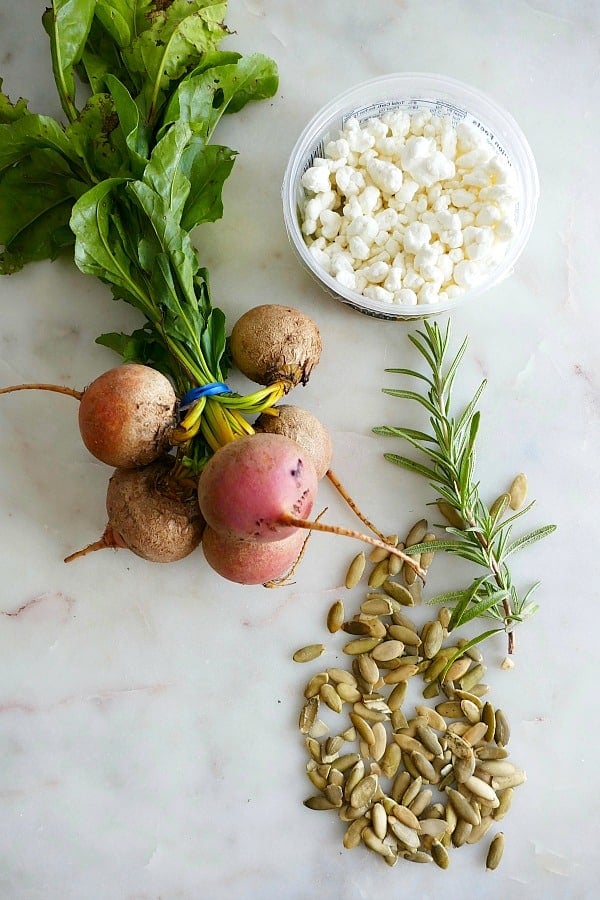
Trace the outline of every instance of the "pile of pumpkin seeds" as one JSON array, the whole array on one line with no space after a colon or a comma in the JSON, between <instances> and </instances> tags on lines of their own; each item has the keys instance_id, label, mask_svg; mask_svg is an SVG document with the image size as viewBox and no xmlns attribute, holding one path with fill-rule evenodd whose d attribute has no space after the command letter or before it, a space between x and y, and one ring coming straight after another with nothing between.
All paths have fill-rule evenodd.
<instances>
[{"instance_id":1,"label":"pile of pumpkin seeds","mask_svg":"<svg viewBox=\"0 0 600 900\"><path fill-rule=\"evenodd\" d=\"M377 548L368 559L362 552L351 561L346 578L346 588L356 588L367 573L368 589L357 614L347 619L342 599L334 601L327 615L327 631L344 633L349 638L341 649L348 660L348 667L328 667L314 674L306 684L299 723L309 757L305 771L316 791L303 802L311 810L335 810L346 826L342 844L348 849L363 845L393 867L399 859L422 863L431 862L444 869L449 866L451 849L480 841L494 830L484 863L489 870L497 868L504 849L504 833L496 829L511 806L514 789L526 780L525 772L510 761L507 745L511 734L505 714L485 699L489 689L482 681L486 671L481 652L464 641L450 642L448 631L450 611L440 607L437 617L418 627L406 612L421 600L421 585L410 566L402 566L399 558ZM399 547L435 540L423 519L411 529L402 545L394 535L387 541ZM316 660L326 649L322 642L299 648L292 658L299 663ZM407 691L414 688L417 676L421 676L423 701L414 703L414 714L406 718ZM341 717L348 718L333 729L323 719ZM434 553L421 555L420 565L427 570Z\"/></svg>"}]
</instances>

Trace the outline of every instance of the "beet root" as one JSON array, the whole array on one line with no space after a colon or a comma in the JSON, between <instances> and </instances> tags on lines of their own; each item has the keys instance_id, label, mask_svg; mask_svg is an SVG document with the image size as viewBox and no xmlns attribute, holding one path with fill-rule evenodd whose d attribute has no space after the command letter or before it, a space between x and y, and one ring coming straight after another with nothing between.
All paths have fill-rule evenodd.
<instances>
[{"instance_id":1,"label":"beet root","mask_svg":"<svg viewBox=\"0 0 600 900\"><path fill-rule=\"evenodd\" d=\"M132 363L118 366L100 375L82 394L79 409L79 425L82 439L87 449L99 460L116 468L130 468L147 465L162 456L169 447L169 435L174 426L177 399L170 381L161 373L147 366Z\"/></svg>"},{"instance_id":2,"label":"beet root","mask_svg":"<svg viewBox=\"0 0 600 900\"><path fill-rule=\"evenodd\" d=\"M309 452L319 480L326 475L330 467L333 451L331 438L328 431L318 418L307 410L293 405L280 404L274 408L278 415L262 413L254 423L254 427L257 432L282 434L294 441Z\"/></svg>"},{"instance_id":3,"label":"beet root","mask_svg":"<svg viewBox=\"0 0 600 900\"><path fill-rule=\"evenodd\" d=\"M230 347L233 360L238 370L255 383L269 385L281 380L291 387L308 382L312 369L319 363L322 347L322 339L318 328L314 321L304 313L293 308L275 304L267 304L252 308L242 315L233 327L230 338Z\"/></svg>"},{"instance_id":4,"label":"beet root","mask_svg":"<svg viewBox=\"0 0 600 900\"><path fill-rule=\"evenodd\" d=\"M257 542L278 540L290 534L293 528L282 524L282 516L289 515L304 518L310 514L316 497L318 481L310 456L299 444L281 435L257 433L239 438L225 445L210 458L199 479L198 494L200 509L207 523L216 531L229 536Z\"/></svg>"},{"instance_id":5,"label":"beet root","mask_svg":"<svg viewBox=\"0 0 600 900\"><path fill-rule=\"evenodd\" d=\"M230 581L246 585L264 584L277 580L289 572L300 555L306 538L305 533L299 529L279 540L266 543L247 541L222 534L207 526L203 534L202 547L208 565L221 576Z\"/></svg>"},{"instance_id":6,"label":"beet root","mask_svg":"<svg viewBox=\"0 0 600 900\"><path fill-rule=\"evenodd\" d=\"M83 549L68 556L64 561L69 562L95 550L110 547L128 549L145 560L164 563L177 561L188 555L201 544L205 523L200 511L195 493L181 487L170 477L173 461L172 457L164 457L147 466L131 469L117 469L110 478L106 500L108 522L102 538Z\"/></svg>"}]
</instances>

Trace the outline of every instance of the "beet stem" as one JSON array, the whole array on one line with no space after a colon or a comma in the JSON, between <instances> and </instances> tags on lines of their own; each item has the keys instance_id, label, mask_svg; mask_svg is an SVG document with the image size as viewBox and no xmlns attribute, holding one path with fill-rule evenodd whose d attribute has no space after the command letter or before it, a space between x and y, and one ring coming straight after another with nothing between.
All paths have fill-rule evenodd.
<instances>
[{"instance_id":1,"label":"beet stem","mask_svg":"<svg viewBox=\"0 0 600 900\"><path fill-rule=\"evenodd\" d=\"M63 386L45 383L27 383L8 387L0 389L0 394L4 394L24 390L42 390L65 394L73 397L78 400L82 400L83 392L78 390Z\"/></svg>"},{"instance_id":2,"label":"beet stem","mask_svg":"<svg viewBox=\"0 0 600 900\"><path fill-rule=\"evenodd\" d=\"M301 519L289 514L283 514L278 521L278 524L301 528L354 538L375 547L379 547L400 558L414 570L425 583L426 572L420 566L415 559L401 550L397 547L380 540L350 529L339 526L330 525L316 521Z\"/></svg>"},{"instance_id":3,"label":"beet stem","mask_svg":"<svg viewBox=\"0 0 600 900\"><path fill-rule=\"evenodd\" d=\"M104 537L102 538L77 551L76 551L65 557L64 562L67 563L71 562L92 552L110 547L112 545L106 541Z\"/></svg>"},{"instance_id":4,"label":"beet stem","mask_svg":"<svg viewBox=\"0 0 600 900\"><path fill-rule=\"evenodd\" d=\"M326 472L326 476L347 504L368 529L372 531L380 540L385 541L385 536L362 512L356 503L348 493L333 471L330 469Z\"/></svg>"},{"instance_id":5,"label":"beet stem","mask_svg":"<svg viewBox=\"0 0 600 900\"><path fill-rule=\"evenodd\" d=\"M69 555L64 560L65 563L69 563L90 553L99 550L110 548L116 549L126 546L118 534L109 523L107 525L104 532L100 539Z\"/></svg>"}]
</instances>

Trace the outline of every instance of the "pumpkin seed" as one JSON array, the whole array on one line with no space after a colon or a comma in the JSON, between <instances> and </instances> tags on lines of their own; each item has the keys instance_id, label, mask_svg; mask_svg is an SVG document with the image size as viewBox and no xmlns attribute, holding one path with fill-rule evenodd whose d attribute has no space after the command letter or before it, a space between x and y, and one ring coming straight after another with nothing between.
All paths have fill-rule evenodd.
<instances>
[{"instance_id":1,"label":"pumpkin seed","mask_svg":"<svg viewBox=\"0 0 600 900\"><path fill-rule=\"evenodd\" d=\"M304 691L304 697L307 699L318 695L321 686L329 681L329 675L325 672L320 672L313 676L307 684Z\"/></svg>"},{"instance_id":2,"label":"pumpkin seed","mask_svg":"<svg viewBox=\"0 0 600 900\"><path fill-rule=\"evenodd\" d=\"M425 699L432 699L439 696L439 685L436 680L432 680L430 683L426 684L425 688L423 689L422 694Z\"/></svg>"},{"instance_id":3,"label":"pumpkin seed","mask_svg":"<svg viewBox=\"0 0 600 900\"><path fill-rule=\"evenodd\" d=\"M492 870L496 869L500 862L504 851L505 841L503 832L498 832L491 841L486 858L486 870Z\"/></svg>"},{"instance_id":4,"label":"pumpkin seed","mask_svg":"<svg viewBox=\"0 0 600 900\"><path fill-rule=\"evenodd\" d=\"M350 823L347 828L343 838L343 846L347 849L352 849L360 845L362 839L361 836L362 832L369 822L368 818L363 815Z\"/></svg>"},{"instance_id":5,"label":"pumpkin seed","mask_svg":"<svg viewBox=\"0 0 600 900\"><path fill-rule=\"evenodd\" d=\"M443 748L437 736L430 726L429 724L418 724L416 730L416 735L426 749L436 757L441 757L443 754Z\"/></svg>"},{"instance_id":6,"label":"pumpkin seed","mask_svg":"<svg viewBox=\"0 0 600 900\"><path fill-rule=\"evenodd\" d=\"M402 856L405 860L417 863L431 863L433 860L431 855L425 851L417 850L419 851L403 853Z\"/></svg>"},{"instance_id":7,"label":"pumpkin seed","mask_svg":"<svg viewBox=\"0 0 600 900\"><path fill-rule=\"evenodd\" d=\"M421 638L424 656L432 660L437 654L440 651L444 637L444 632L441 623L436 619L426 623L421 632Z\"/></svg>"},{"instance_id":8,"label":"pumpkin seed","mask_svg":"<svg viewBox=\"0 0 600 900\"><path fill-rule=\"evenodd\" d=\"M334 807L339 809L342 805L343 798L341 785L333 784L328 784L324 790L324 796L332 803Z\"/></svg>"},{"instance_id":9,"label":"pumpkin seed","mask_svg":"<svg viewBox=\"0 0 600 900\"><path fill-rule=\"evenodd\" d=\"M369 636L373 637L372 630L372 623L367 621L361 620L356 618L342 623L341 628L345 633L357 636Z\"/></svg>"},{"instance_id":10,"label":"pumpkin seed","mask_svg":"<svg viewBox=\"0 0 600 900\"><path fill-rule=\"evenodd\" d=\"M510 738L510 727L505 715L501 709L497 709L495 712L495 725L494 738L496 743L505 747L509 742Z\"/></svg>"},{"instance_id":11,"label":"pumpkin seed","mask_svg":"<svg viewBox=\"0 0 600 900\"><path fill-rule=\"evenodd\" d=\"M479 722L469 726L462 736L464 740L472 746L476 745L480 741L484 738L487 730L487 726L484 722Z\"/></svg>"},{"instance_id":12,"label":"pumpkin seed","mask_svg":"<svg viewBox=\"0 0 600 900\"><path fill-rule=\"evenodd\" d=\"M434 767L424 754L419 751L414 751L410 754L415 767L424 780L430 783L435 783L439 781L439 777Z\"/></svg>"},{"instance_id":13,"label":"pumpkin seed","mask_svg":"<svg viewBox=\"0 0 600 900\"><path fill-rule=\"evenodd\" d=\"M471 844L477 843L479 841L485 836L494 823L494 819L490 815L483 817L479 825L472 828L469 836L467 839L466 843Z\"/></svg>"},{"instance_id":14,"label":"pumpkin seed","mask_svg":"<svg viewBox=\"0 0 600 900\"><path fill-rule=\"evenodd\" d=\"M406 586L410 586L416 583L417 575L415 568L406 564L403 568L403 575ZM421 566L421 554L413 553L411 557L417 565ZM413 604L414 602L414 596L413 598Z\"/></svg>"},{"instance_id":15,"label":"pumpkin seed","mask_svg":"<svg viewBox=\"0 0 600 900\"><path fill-rule=\"evenodd\" d=\"M337 808L329 799L322 794L312 796L303 801L304 806L312 810L329 810Z\"/></svg>"},{"instance_id":16,"label":"pumpkin seed","mask_svg":"<svg viewBox=\"0 0 600 900\"><path fill-rule=\"evenodd\" d=\"M436 506L448 523L459 529L464 529L465 524L463 519L459 514L450 504L443 500L438 500Z\"/></svg>"},{"instance_id":17,"label":"pumpkin seed","mask_svg":"<svg viewBox=\"0 0 600 900\"><path fill-rule=\"evenodd\" d=\"M404 645L400 640L385 640L371 651L372 658L378 662L386 662L397 658L401 656L404 650Z\"/></svg>"},{"instance_id":18,"label":"pumpkin seed","mask_svg":"<svg viewBox=\"0 0 600 900\"><path fill-rule=\"evenodd\" d=\"M391 615L392 608L388 598L382 595L364 600L360 607L362 613L366 615L375 616L386 616Z\"/></svg>"},{"instance_id":19,"label":"pumpkin seed","mask_svg":"<svg viewBox=\"0 0 600 900\"><path fill-rule=\"evenodd\" d=\"M527 476L523 473L519 473L513 480L508 491L510 498L509 504L511 509L516 511L521 508L526 499L528 488Z\"/></svg>"},{"instance_id":20,"label":"pumpkin seed","mask_svg":"<svg viewBox=\"0 0 600 900\"><path fill-rule=\"evenodd\" d=\"M477 776L471 775L464 783L464 785L472 794L490 804L494 808L499 805L499 800L492 786Z\"/></svg>"},{"instance_id":21,"label":"pumpkin seed","mask_svg":"<svg viewBox=\"0 0 600 900\"><path fill-rule=\"evenodd\" d=\"M504 747L491 744L485 744L487 745L477 747L475 751L478 759L483 760L502 760L508 758L508 750Z\"/></svg>"},{"instance_id":22,"label":"pumpkin seed","mask_svg":"<svg viewBox=\"0 0 600 900\"><path fill-rule=\"evenodd\" d=\"M298 649L293 655L293 660L299 663L303 663L312 661L320 656L326 649L324 645L320 643L308 645Z\"/></svg>"},{"instance_id":23,"label":"pumpkin seed","mask_svg":"<svg viewBox=\"0 0 600 900\"><path fill-rule=\"evenodd\" d=\"M363 575L366 565L366 556L364 551L360 551L352 560L345 576L345 586L347 589L351 589L357 586Z\"/></svg>"},{"instance_id":24,"label":"pumpkin seed","mask_svg":"<svg viewBox=\"0 0 600 900\"><path fill-rule=\"evenodd\" d=\"M380 761L381 772L383 776L390 779L394 778L399 768L401 760L401 749L396 743L390 742L386 747Z\"/></svg>"},{"instance_id":25,"label":"pumpkin seed","mask_svg":"<svg viewBox=\"0 0 600 900\"><path fill-rule=\"evenodd\" d=\"M400 803L404 794L408 788L411 782L410 774L404 770L399 770L395 777L390 790L390 796L395 802Z\"/></svg>"},{"instance_id":26,"label":"pumpkin seed","mask_svg":"<svg viewBox=\"0 0 600 900\"><path fill-rule=\"evenodd\" d=\"M435 706L435 710L442 716L446 718L457 719L462 716L462 710L459 701L447 700L439 703Z\"/></svg>"},{"instance_id":27,"label":"pumpkin seed","mask_svg":"<svg viewBox=\"0 0 600 900\"><path fill-rule=\"evenodd\" d=\"M381 585L386 594L403 606L414 606L414 599L411 593L406 587L395 582L390 579L385 579Z\"/></svg>"},{"instance_id":28,"label":"pumpkin seed","mask_svg":"<svg viewBox=\"0 0 600 900\"><path fill-rule=\"evenodd\" d=\"M382 677L385 684L396 684L400 682L405 681L414 676L418 671L418 665L412 664L403 664L391 670Z\"/></svg>"},{"instance_id":29,"label":"pumpkin seed","mask_svg":"<svg viewBox=\"0 0 600 900\"><path fill-rule=\"evenodd\" d=\"M342 698L340 696L333 685L326 683L321 686L319 693L320 699L333 711L337 713L341 713L343 704Z\"/></svg>"},{"instance_id":30,"label":"pumpkin seed","mask_svg":"<svg viewBox=\"0 0 600 900\"><path fill-rule=\"evenodd\" d=\"M509 493L504 493L499 495L489 508L489 514L492 519L499 519L505 512L509 506L511 501L511 497Z\"/></svg>"},{"instance_id":31,"label":"pumpkin seed","mask_svg":"<svg viewBox=\"0 0 600 900\"><path fill-rule=\"evenodd\" d=\"M431 854L437 866L443 869L448 869L450 862L450 858L446 849L439 840L433 840L431 847Z\"/></svg>"},{"instance_id":32,"label":"pumpkin seed","mask_svg":"<svg viewBox=\"0 0 600 900\"><path fill-rule=\"evenodd\" d=\"M371 749L371 757L378 763L382 758L386 749L387 743L387 732L384 723L374 723L372 728L374 739Z\"/></svg>"},{"instance_id":33,"label":"pumpkin seed","mask_svg":"<svg viewBox=\"0 0 600 900\"><path fill-rule=\"evenodd\" d=\"M394 686L388 698L388 706L392 712L400 710L406 695L408 685L408 681L402 681Z\"/></svg>"},{"instance_id":34,"label":"pumpkin seed","mask_svg":"<svg viewBox=\"0 0 600 900\"><path fill-rule=\"evenodd\" d=\"M453 772L458 784L463 784L474 774L475 768L475 758L473 753L468 757L455 757L453 764Z\"/></svg>"},{"instance_id":35,"label":"pumpkin seed","mask_svg":"<svg viewBox=\"0 0 600 900\"><path fill-rule=\"evenodd\" d=\"M368 774L357 783L350 795L350 805L354 808L361 808L369 806L377 790L378 784L378 779L376 775Z\"/></svg>"},{"instance_id":36,"label":"pumpkin seed","mask_svg":"<svg viewBox=\"0 0 600 900\"><path fill-rule=\"evenodd\" d=\"M485 674L487 670L486 666L480 663L478 663L466 672L459 680L460 687L464 690L475 692L474 688Z\"/></svg>"},{"instance_id":37,"label":"pumpkin seed","mask_svg":"<svg viewBox=\"0 0 600 900\"><path fill-rule=\"evenodd\" d=\"M448 787L446 791L448 798L459 818L473 826L478 825L481 820L480 814L476 809L458 790Z\"/></svg>"},{"instance_id":38,"label":"pumpkin seed","mask_svg":"<svg viewBox=\"0 0 600 900\"><path fill-rule=\"evenodd\" d=\"M407 727L407 720L403 711L400 707L399 709L393 710L391 716L391 722L393 731L401 731L402 729ZM407 681L399 684L401 685L407 685Z\"/></svg>"},{"instance_id":39,"label":"pumpkin seed","mask_svg":"<svg viewBox=\"0 0 600 900\"><path fill-rule=\"evenodd\" d=\"M515 772L510 775L502 776L493 776L491 784L495 790L502 790L508 788L513 788L525 783L527 779L525 770L519 768L515 768Z\"/></svg>"},{"instance_id":40,"label":"pumpkin seed","mask_svg":"<svg viewBox=\"0 0 600 900\"><path fill-rule=\"evenodd\" d=\"M420 841L417 831L400 821L394 816L388 816L388 823L390 830L401 844L408 849L416 851L419 847Z\"/></svg>"},{"instance_id":41,"label":"pumpkin seed","mask_svg":"<svg viewBox=\"0 0 600 900\"><path fill-rule=\"evenodd\" d=\"M419 716L423 716L427 721L428 726L434 730L444 732L446 729L446 723L444 718L437 711L426 705L416 705L415 710Z\"/></svg>"},{"instance_id":42,"label":"pumpkin seed","mask_svg":"<svg viewBox=\"0 0 600 900\"><path fill-rule=\"evenodd\" d=\"M343 652L349 655L359 655L365 653L367 653L380 643L380 639L372 637L356 638L348 642L343 647Z\"/></svg>"},{"instance_id":43,"label":"pumpkin seed","mask_svg":"<svg viewBox=\"0 0 600 900\"><path fill-rule=\"evenodd\" d=\"M311 697L303 706L300 713L299 722L299 729L304 734L308 734L315 722L318 710L319 702L317 697Z\"/></svg>"},{"instance_id":44,"label":"pumpkin seed","mask_svg":"<svg viewBox=\"0 0 600 900\"><path fill-rule=\"evenodd\" d=\"M390 554L388 550L378 547L374 547L369 556L369 561L375 564L383 560L388 558ZM384 543L389 544L395 547L398 543L398 535L390 535L385 538Z\"/></svg>"},{"instance_id":45,"label":"pumpkin seed","mask_svg":"<svg viewBox=\"0 0 600 900\"><path fill-rule=\"evenodd\" d=\"M460 701L461 708L465 717L470 724L474 724L480 722L481 715L480 712L480 707L476 705L472 700L462 699Z\"/></svg>"},{"instance_id":46,"label":"pumpkin seed","mask_svg":"<svg viewBox=\"0 0 600 900\"><path fill-rule=\"evenodd\" d=\"M464 845L468 840L474 826L469 822L464 819L459 817L455 827L452 832L452 845L457 848Z\"/></svg>"},{"instance_id":47,"label":"pumpkin seed","mask_svg":"<svg viewBox=\"0 0 600 900\"><path fill-rule=\"evenodd\" d=\"M498 791L497 794L499 800L499 804L493 812L492 816L495 821L501 820L508 812L512 803L514 792L514 788L510 787Z\"/></svg>"},{"instance_id":48,"label":"pumpkin seed","mask_svg":"<svg viewBox=\"0 0 600 900\"><path fill-rule=\"evenodd\" d=\"M420 565L426 572L431 565L436 552L433 550L422 552L420 559ZM422 543L434 543L437 539L435 534L429 532L424 535Z\"/></svg>"},{"instance_id":49,"label":"pumpkin seed","mask_svg":"<svg viewBox=\"0 0 600 900\"><path fill-rule=\"evenodd\" d=\"M337 668L328 668L327 673L330 680L336 683L345 683L356 687L356 679L352 673L345 669Z\"/></svg>"},{"instance_id":50,"label":"pumpkin seed","mask_svg":"<svg viewBox=\"0 0 600 900\"><path fill-rule=\"evenodd\" d=\"M466 657L459 657L452 663L443 677L443 680L449 682L453 682L462 678L467 672L471 666L472 661Z\"/></svg>"},{"instance_id":51,"label":"pumpkin seed","mask_svg":"<svg viewBox=\"0 0 600 900\"><path fill-rule=\"evenodd\" d=\"M410 528L405 540L405 548L422 542L427 532L428 524L427 519L421 519Z\"/></svg>"},{"instance_id":52,"label":"pumpkin seed","mask_svg":"<svg viewBox=\"0 0 600 900\"><path fill-rule=\"evenodd\" d=\"M319 738L324 736L329 730L328 725L322 720L317 717L309 730L309 735L314 738Z\"/></svg>"},{"instance_id":53,"label":"pumpkin seed","mask_svg":"<svg viewBox=\"0 0 600 900\"><path fill-rule=\"evenodd\" d=\"M331 763L331 766L336 769L343 772L351 768L360 761L360 757L358 753L348 753L339 757Z\"/></svg>"},{"instance_id":54,"label":"pumpkin seed","mask_svg":"<svg viewBox=\"0 0 600 900\"><path fill-rule=\"evenodd\" d=\"M336 685L336 691L344 703L345 702L354 703L360 699L361 694L357 688L350 684L342 682Z\"/></svg>"},{"instance_id":55,"label":"pumpkin seed","mask_svg":"<svg viewBox=\"0 0 600 900\"><path fill-rule=\"evenodd\" d=\"M516 766L506 759L494 759L492 760L479 760L477 766L478 770L488 775L495 776L510 775L514 773Z\"/></svg>"},{"instance_id":56,"label":"pumpkin seed","mask_svg":"<svg viewBox=\"0 0 600 900\"><path fill-rule=\"evenodd\" d=\"M390 576L395 577L400 574L404 566L404 560L395 554L391 554L388 559L388 571ZM402 550L404 549L404 545L401 541L397 546Z\"/></svg>"},{"instance_id":57,"label":"pumpkin seed","mask_svg":"<svg viewBox=\"0 0 600 900\"><path fill-rule=\"evenodd\" d=\"M389 575L389 563L387 558L386 558L375 565L370 574L368 580L368 584L370 587L377 588L381 587Z\"/></svg>"},{"instance_id":58,"label":"pumpkin seed","mask_svg":"<svg viewBox=\"0 0 600 900\"><path fill-rule=\"evenodd\" d=\"M327 627L330 633L334 633L340 630L343 624L345 612L344 611L344 603L340 600L336 600L329 609L327 617Z\"/></svg>"},{"instance_id":59,"label":"pumpkin seed","mask_svg":"<svg viewBox=\"0 0 600 900\"><path fill-rule=\"evenodd\" d=\"M366 847L376 853L384 857L392 857L395 855L391 846L380 839L370 827L366 825L361 834L362 840Z\"/></svg>"},{"instance_id":60,"label":"pumpkin seed","mask_svg":"<svg viewBox=\"0 0 600 900\"><path fill-rule=\"evenodd\" d=\"M373 830L375 834L380 840L384 839L387 832L387 815L384 806L379 802L374 804L371 810L371 821Z\"/></svg>"},{"instance_id":61,"label":"pumpkin seed","mask_svg":"<svg viewBox=\"0 0 600 900\"><path fill-rule=\"evenodd\" d=\"M430 803L433 795L433 793L429 788L424 790L420 791L416 798L413 799L410 805L410 808L418 818Z\"/></svg>"},{"instance_id":62,"label":"pumpkin seed","mask_svg":"<svg viewBox=\"0 0 600 900\"><path fill-rule=\"evenodd\" d=\"M355 728L357 733L367 744L371 745L374 743L375 739L371 725L361 716L354 712L350 712L349 717Z\"/></svg>"},{"instance_id":63,"label":"pumpkin seed","mask_svg":"<svg viewBox=\"0 0 600 900\"><path fill-rule=\"evenodd\" d=\"M351 794L355 787L362 779L365 775L365 764L362 758L359 756L357 760L350 769L346 778L344 791L345 797L348 801Z\"/></svg>"}]
</instances>

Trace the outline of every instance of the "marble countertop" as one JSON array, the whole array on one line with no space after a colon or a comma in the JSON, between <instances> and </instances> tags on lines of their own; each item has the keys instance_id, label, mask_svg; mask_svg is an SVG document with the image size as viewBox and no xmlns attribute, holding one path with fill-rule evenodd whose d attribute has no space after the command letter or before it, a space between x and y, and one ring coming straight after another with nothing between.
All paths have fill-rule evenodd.
<instances>
[{"instance_id":1,"label":"marble countertop","mask_svg":"<svg viewBox=\"0 0 600 900\"><path fill-rule=\"evenodd\" d=\"M417 363L407 335L418 325L371 320L330 299L300 267L284 234L279 191L288 155L305 123L325 101L358 81L393 71L437 72L468 82L510 110L526 134L537 162L542 191L532 236L513 274L486 296L452 313L453 340L471 339L456 392L465 398L486 377L477 465L483 494L490 502L520 470L526 472L534 505L527 524L557 523L557 534L515 559L515 573L524 586L541 579L539 613L518 629L514 669L502 670L506 641L494 638L485 648L491 700L511 721L511 757L528 772L501 827L507 837L504 859L496 872L485 872L485 842L453 851L449 870L402 862L392 869L364 849L346 851L341 842L344 826L333 813L308 811L301 803L312 791L305 774L306 755L297 724L305 681L317 669L341 663L340 643L325 630L325 613L336 597L357 606L365 590L345 591L343 573L358 544L340 538L314 535L294 584L274 590L228 584L206 568L200 552L171 567L147 563L125 551L97 553L65 566L64 555L101 535L107 470L83 450L71 400L53 395L22 394L2 398L0 413L0 900L361 900L390 896L436 897L590 898L597 894L599 825L597 680L599 491L595 480L600 429L597 176L600 6L593 0L511 0L501 3L331 0L312 7L273 0L230 0L228 47L272 55L280 69L278 95L221 123L218 139L240 152L225 192L225 218L198 231L197 243L211 274L214 299L232 321L253 304L281 302L302 308L318 322L325 343L321 364L297 399L329 425L334 443L333 469L384 533L403 531L430 511L431 492L425 483L382 459L391 444L370 432L378 424L407 422L402 402L382 394L386 367ZM136 315L66 260L37 264L0 282L0 385L42 380L82 387L116 360L93 340L103 331L136 327ZM31 110L59 116L38 0L0 7L0 69L6 92L29 97ZM425 592L458 586L464 571L456 561L439 557ZM319 493L330 520L353 527L353 516L326 483ZM316 641L329 645L325 657L304 667L290 661L295 648Z\"/></svg>"}]
</instances>

